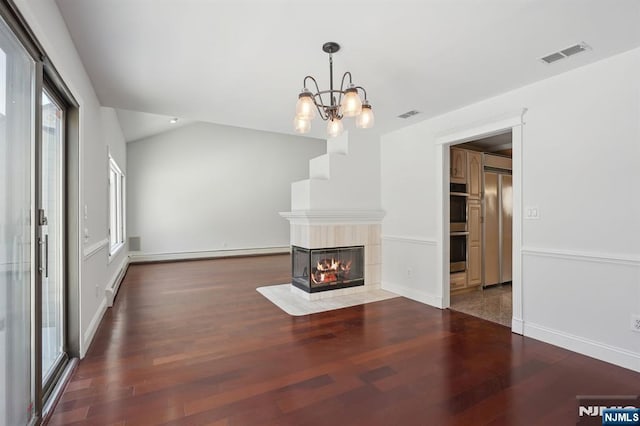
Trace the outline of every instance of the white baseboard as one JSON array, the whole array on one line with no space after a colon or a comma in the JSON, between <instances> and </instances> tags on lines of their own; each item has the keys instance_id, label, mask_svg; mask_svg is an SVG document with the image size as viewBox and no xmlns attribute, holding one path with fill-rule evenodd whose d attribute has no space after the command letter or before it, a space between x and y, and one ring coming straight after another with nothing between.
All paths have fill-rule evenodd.
<instances>
[{"instance_id":1,"label":"white baseboard","mask_svg":"<svg viewBox=\"0 0 640 426\"><path fill-rule=\"evenodd\" d=\"M511 328L512 332L521 335L525 334L524 333L524 322L520 319L512 318L512 323Z\"/></svg>"},{"instance_id":2,"label":"white baseboard","mask_svg":"<svg viewBox=\"0 0 640 426\"><path fill-rule=\"evenodd\" d=\"M103 317L107 309L107 303L105 298L103 298L100 304L85 333L84 333L82 345L80 352L80 358L83 359L95 335Z\"/></svg>"},{"instance_id":3,"label":"white baseboard","mask_svg":"<svg viewBox=\"0 0 640 426\"><path fill-rule=\"evenodd\" d=\"M109 281L106 289L105 290L105 295L108 307L112 307L116 295L119 289L121 283L126 273L127 269L129 265L129 256L125 256L121 264L114 275Z\"/></svg>"},{"instance_id":4,"label":"white baseboard","mask_svg":"<svg viewBox=\"0 0 640 426\"><path fill-rule=\"evenodd\" d=\"M443 309L443 301L441 297L434 296L424 292L398 284L383 281L381 286L383 290L389 291L398 294L402 296L428 305Z\"/></svg>"},{"instance_id":5,"label":"white baseboard","mask_svg":"<svg viewBox=\"0 0 640 426\"><path fill-rule=\"evenodd\" d=\"M525 322L524 325L524 335L539 340L588 356L613 364L638 372L640 372L640 354L623 349L555 330L542 326Z\"/></svg>"},{"instance_id":6,"label":"white baseboard","mask_svg":"<svg viewBox=\"0 0 640 426\"><path fill-rule=\"evenodd\" d=\"M189 260L224 257L271 254L290 253L290 246L283 246L281 247L273 247L245 249L220 250L208 251L186 252L164 253L153 253L131 252L129 256L131 263L136 263L179 260Z\"/></svg>"}]
</instances>

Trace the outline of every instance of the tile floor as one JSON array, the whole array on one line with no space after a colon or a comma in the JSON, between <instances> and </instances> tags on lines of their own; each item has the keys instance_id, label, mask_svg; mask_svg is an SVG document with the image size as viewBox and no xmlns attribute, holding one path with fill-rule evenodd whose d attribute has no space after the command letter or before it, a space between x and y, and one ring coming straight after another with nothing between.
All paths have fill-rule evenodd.
<instances>
[{"instance_id":1,"label":"tile floor","mask_svg":"<svg viewBox=\"0 0 640 426\"><path fill-rule=\"evenodd\" d=\"M510 328L512 315L512 288L511 284L507 284L490 287L482 290L451 296L450 309L461 312L490 321L504 325Z\"/></svg>"}]
</instances>

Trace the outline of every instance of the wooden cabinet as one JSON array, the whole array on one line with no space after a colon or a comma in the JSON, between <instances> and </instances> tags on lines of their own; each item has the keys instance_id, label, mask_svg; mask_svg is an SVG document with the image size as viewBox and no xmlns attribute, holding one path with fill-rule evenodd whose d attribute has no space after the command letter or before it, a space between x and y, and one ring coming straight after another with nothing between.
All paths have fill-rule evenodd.
<instances>
[{"instance_id":1,"label":"wooden cabinet","mask_svg":"<svg viewBox=\"0 0 640 426\"><path fill-rule=\"evenodd\" d=\"M450 148L450 182L455 183L467 183L467 178L466 176L467 172L467 151L462 149L454 148Z\"/></svg>"},{"instance_id":2,"label":"wooden cabinet","mask_svg":"<svg viewBox=\"0 0 640 426\"><path fill-rule=\"evenodd\" d=\"M468 238L467 275L467 287L473 287L482 285L482 206L480 200L473 200L469 199L468 204L468 229L469 233Z\"/></svg>"},{"instance_id":3,"label":"wooden cabinet","mask_svg":"<svg viewBox=\"0 0 640 426\"><path fill-rule=\"evenodd\" d=\"M480 200L482 196L482 190L483 154L479 152L470 151L466 152L468 165L467 170L467 186L470 199Z\"/></svg>"},{"instance_id":4,"label":"wooden cabinet","mask_svg":"<svg viewBox=\"0 0 640 426\"><path fill-rule=\"evenodd\" d=\"M483 270L482 223L483 172L483 153L457 148L450 148L450 182L455 183L465 183L469 195L467 199L467 219L466 228L469 233L467 239L466 271L461 273L453 273L450 277L450 289L452 293L460 293L478 288L483 284Z\"/></svg>"},{"instance_id":5,"label":"wooden cabinet","mask_svg":"<svg viewBox=\"0 0 640 426\"><path fill-rule=\"evenodd\" d=\"M454 273L450 274L450 292L455 292L459 290L463 290L466 286L467 278L465 272Z\"/></svg>"}]
</instances>

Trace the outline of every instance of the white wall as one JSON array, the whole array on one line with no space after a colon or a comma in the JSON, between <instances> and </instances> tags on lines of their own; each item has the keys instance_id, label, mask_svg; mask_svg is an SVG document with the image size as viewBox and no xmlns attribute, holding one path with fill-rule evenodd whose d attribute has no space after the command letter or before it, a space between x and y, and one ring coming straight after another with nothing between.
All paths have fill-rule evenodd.
<instances>
[{"instance_id":1,"label":"white wall","mask_svg":"<svg viewBox=\"0 0 640 426\"><path fill-rule=\"evenodd\" d=\"M114 111L107 108L101 108L90 80L85 70L54 0L15 0L16 4L51 59L56 68L80 105L80 200L74 200L81 213L82 223L75 224L86 238L82 238L83 258L81 262L79 306L68 309L80 309L80 349L83 356L106 308L105 289L111 285L111 281L127 259L125 249L109 264L107 246L108 213L107 202L107 145L116 154L123 168L126 167L124 140ZM87 215L83 215L85 204Z\"/></svg>"},{"instance_id":2,"label":"white wall","mask_svg":"<svg viewBox=\"0 0 640 426\"><path fill-rule=\"evenodd\" d=\"M127 144L128 174L128 210L127 223L129 236L141 238L141 251L144 256L164 254L179 256L185 253L203 253L221 250L280 248L289 246L289 223L277 213L290 210L290 183L308 176L308 160L324 152L326 141L205 123L196 123Z\"/></svg>"},{"instance_id":3,"label":"white wall","mask_svg":"<svg viewBox=\"0 0 640 426\"><path fill-rule=\"evenodd\" d=\"M523 220L522 250L523 316L525 334L640 371L640 336L630 330L630 315L640 312L640 199L637 192L640 179L640 81L640 48L513 91L383 136L381 145L382 169L382 203L387 215L383 224L383 287L399 289L406 295L438 305L442 298L436 258L441 248L438 204L442 185L440 160L435 142L438 135L476 125L527 107L523 132L522 198L524 206L538 206L540 220Z\"/></svg>"},{"instance_id":4,"label":"white wall","mask_svg":"<svg viewBox=\"0 0 640 426\"><path fill-rule=\"evenodd\" d=\"M291 187L292 194L291 210L327 210L331 211L358 210L380 210L380 150L379 137L373 133L367 131L354 130L349 132L344 132L341 136L328 140L326 153L311 160L309 166L310 171L309 178L293 183Z\"/></svg>"}]
</instances>

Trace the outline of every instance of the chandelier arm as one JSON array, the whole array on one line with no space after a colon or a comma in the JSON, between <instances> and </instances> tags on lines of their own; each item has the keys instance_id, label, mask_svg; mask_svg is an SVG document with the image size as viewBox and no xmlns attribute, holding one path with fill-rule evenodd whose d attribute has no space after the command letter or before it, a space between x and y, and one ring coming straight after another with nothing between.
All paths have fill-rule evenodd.
<instances>
[{"instance_id":1,"label":"chandelier arm","mask_svg":"<svg viewBox=\"0 0 640 426\"><path fill-rule=\"evenodd\" d=\"M316 80L313 76L308 75L304 77L303 83L303 87L307 88L306 87L307 79L311 80L316 88L316 92L317 93L313 94L314 103L318 111L321 118L325 121L330 117L326 112L326 107L321 96L324 92L320 91L318 84ZM315 100L317 96L318 100Z\"/></svg>"},{"instance_id":2,"label":"chandelier arm","mask_svg":"<svg viewBox=\"0 0 640 426\"><path fill-rule=\"evenodd\" d=\"M316 80L313 76L309 75L306 75L303 81L303 86L304 88L308 87L306 85L307 79L310 79L314 84L318 93L320 90L318 84Z\"/></svg>"},{"instance_id":3,"label":"chandelier arm","mask_svg":"<svg viewBox=\"0 0 640 426\"><path fill-rule=\"evenodd\" d=\"M349 84L352 84L352 76L350 72L348 71L343 74L340 89L340 91L344 92L344 84L346 76L348 75L349 79Z\"/></svg>"},{"instance_id":4,"label":"chandelier arm","mask_svg":"<svg viewBox=\"0 0 640 426\"><path fill-rule=\"evenodd\" d=\"M326 112L327 106L325 106L324 102L321 95L327 92L328 91L318 91L317 93L313 94L314 103L320 112L320 107L322 107L322 111L324 114L328 116ZM315 99L317 98L318 100ZM322 117L322 112L321 115Z\"/></svg>"},{"instance_id":5,"label":"chandelier arm","mask_svg":"<svg viewBox=\"0 0 640 426\"><path fill-rule=\"evenodd\" d=\"M319 114L319 117L324 121L328 120L329 119L329 115L326 113L324 105L322 103L322 109L321 107L314 99L314 103L316 107Z\"/></svg>"},{"instance_id":6,"label":"chandelier arm","mask_svg":"<svg viewBox=\"0 0 640 426\"><path fill-rule=\"evenodd\" d=\"M344 93L344 85L346 76L348 75L349 79L349 84L352 84L352 76L350 72L348 71L343 74L340 89L340 94L338 102L338 105L341 105L342 97Z\"/></svg>"},{"instance_id":7,"label":"chandelier arm","mask_svg":"<svg viewBox=\"0 0 640 426\"><path fill-rule=\"evenodd\" d=\"M361 86L356 86L356 89L361 89L364 94L364 99L365 101L368 100L367 97L367 93L365 89Z\"/></svg>"}]
</instances>

